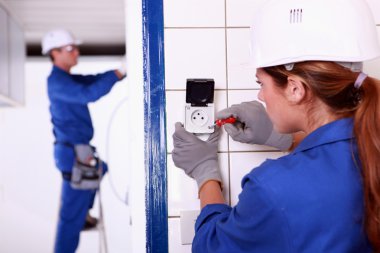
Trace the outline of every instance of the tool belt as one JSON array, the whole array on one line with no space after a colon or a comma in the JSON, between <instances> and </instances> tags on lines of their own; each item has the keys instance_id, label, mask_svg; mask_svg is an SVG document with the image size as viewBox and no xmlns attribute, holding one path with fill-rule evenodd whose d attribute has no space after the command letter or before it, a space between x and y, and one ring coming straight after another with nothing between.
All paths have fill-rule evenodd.
<instances>
[{"instance_id":1,"label":"tool belt","mask_svg":"<svg viewBox=\"0 0 380 253\"><path fill-rule=\"evenodd\" d=\"M95 190L99 188L100 182L102 175L102 162L97 153L95 147L89 145L83 144L79 144L74 146L76 156L76 160L72 171L70 181L72 188L76 189L87 190Z\"/></svg>"}]
</instances>

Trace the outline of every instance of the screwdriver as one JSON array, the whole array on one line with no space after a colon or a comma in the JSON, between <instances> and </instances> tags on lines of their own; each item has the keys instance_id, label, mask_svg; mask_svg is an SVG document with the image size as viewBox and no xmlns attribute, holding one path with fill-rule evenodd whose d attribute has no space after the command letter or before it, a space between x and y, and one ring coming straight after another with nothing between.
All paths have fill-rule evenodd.
<instances>
[{"instance_id":1,"label":"screwdriver","mask_svg":"<svg viewBox=\"0 0 380 253\"><path fill-rule=\"evenodd\" d=\"M236 118L232 117L228 117L230 118L223 119L219 119L214 122L216 123L210 126L208 127L210 128L214 128L212 127L218 126L220 127L225 124L230 123L231 123L231 124L236 122Z\"/></svg>"}]
</instances>

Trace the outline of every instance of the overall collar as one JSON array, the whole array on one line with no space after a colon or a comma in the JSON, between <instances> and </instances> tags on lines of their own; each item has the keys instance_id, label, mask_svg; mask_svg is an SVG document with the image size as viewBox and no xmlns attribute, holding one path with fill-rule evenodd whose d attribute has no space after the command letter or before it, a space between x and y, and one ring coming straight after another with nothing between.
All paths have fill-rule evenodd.
<instances>
[{"instance_id":1,"label":"overall collar","mask_svg":"<svg viewBox=\"0 0 380 253\"><path fill-rule=\"evenodd\" d=\"M353 129L353 118L345 118L334 121L322 126L315 130L307 136L305 138L296 148L292 153L294 154L300 152L322 145L335 142L344 140L348 140L354 138Z\"/></svg>"}]
</instances>

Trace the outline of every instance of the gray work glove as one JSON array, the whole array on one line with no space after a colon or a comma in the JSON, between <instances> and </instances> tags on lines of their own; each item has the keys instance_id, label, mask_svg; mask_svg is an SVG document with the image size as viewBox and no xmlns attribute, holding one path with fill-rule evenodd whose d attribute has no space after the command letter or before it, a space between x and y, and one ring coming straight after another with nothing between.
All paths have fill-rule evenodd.
<instances>
[{"instance_id":1,"label":"gray work glove","mask_svg":"<svg viewBox=\"0 0 380 253\"><path fill-rule=\"evenodd\" d=\"M78 144L74 146L75 151L77 160L78 161L83 164L86 165L94 167L97 163L95 155L96 155L95 150L92 146L85 144Z\"/></svg>"},{"instance_id":2,"label":"gray work glove","mask_svg":"<svg viewBox=\"0 0 380 253\"><path fill-rule=\"evenodd\" d=\"M233 140L244 143L265 145L274 147L280 150L285 151L289 149L293 141L292 135L288 134L281 134L274 130L273 125L267 114L263 105L257 101L253 101L249 102L244 102L240 104L237 104L218 112L215 117L218 119L225 119L232 116L236 118L237 122L233 124L225 124L224 127L226 131L231 137Z\"/></svg>"},{"instance_id":3,"label":"gray work glove","mask_svg":"<svg viewBox=\"0 0 380 253\"><path fill-rule=\"evenodd\" d=\"M203 141L201 140L193 134L186 131L180 122L175 123L175 131L173 135L173 140L174 148L172 152L172 157L175 165L183 170L187 175L196 180L199 190L203 185L203 184L210 180L214 180L220 182L222 182L221 176L219 170L217 151L218 144L218 140L220 133L220 129L215 127L215 132L210 135L207 141Z\"/></svg>"}]
</instances>

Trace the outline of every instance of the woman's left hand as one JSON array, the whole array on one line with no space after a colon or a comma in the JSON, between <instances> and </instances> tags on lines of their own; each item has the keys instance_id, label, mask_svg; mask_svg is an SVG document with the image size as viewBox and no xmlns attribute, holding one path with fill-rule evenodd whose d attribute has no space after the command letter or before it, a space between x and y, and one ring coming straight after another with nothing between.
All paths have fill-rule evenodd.
<instances>
[{"instance_id":1,"label":"woman's left hand","mask_svg":"<svg viewBox=\"0 0 380 253\"><path fill-rule=\"evenodd\" d=\"M201 140L193 134L186 131L180 122L175 123L175 131L173 135L173 140L174 148L172 152L172 157L175 165L183 170L189 176L195 179L198 185L198 189L200 189L204 183L210 180L214 180L221 183L222 181L219 169L217 151L218 141L220 134L220 128L215 128L215 132L210 135L207 141L203 141Z\"/></svg>"}]
</instances>

